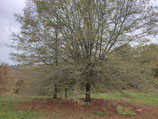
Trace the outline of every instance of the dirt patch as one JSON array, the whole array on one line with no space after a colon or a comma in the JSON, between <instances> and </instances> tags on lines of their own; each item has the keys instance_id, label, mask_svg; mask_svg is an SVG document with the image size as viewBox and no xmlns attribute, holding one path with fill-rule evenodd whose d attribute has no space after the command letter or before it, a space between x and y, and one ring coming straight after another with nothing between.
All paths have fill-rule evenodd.
<instances>
[{"instance_id":1,"label":"dirt patch","mask_svg":"<svg viewBox=\"0 0 158 119\"><path fill-rule=\"evenodd\" d=\"M91 103L85 103L83 99L75 100L72 99L68 100L60 99L56 100L48 99L36 99L30 102L21 103L19 106L19 108L25 110L27 109L35 111L49 111L53 113L51 114L49 119L55 119L54 115L58 116L59 119L102 119L158 119L158 108L156 107L150 107L139 104L128 102L111 100L97 99L93 99L92 98ZM117 112L117 105L121 105L128 108L133 110L136 114L136 116L126 116L118 115ZM102 112L105 110L103 109L107 109L108 110L108 114L103 117L99 116L94 114L94 112Z\"/></svg>"}]
</instances>

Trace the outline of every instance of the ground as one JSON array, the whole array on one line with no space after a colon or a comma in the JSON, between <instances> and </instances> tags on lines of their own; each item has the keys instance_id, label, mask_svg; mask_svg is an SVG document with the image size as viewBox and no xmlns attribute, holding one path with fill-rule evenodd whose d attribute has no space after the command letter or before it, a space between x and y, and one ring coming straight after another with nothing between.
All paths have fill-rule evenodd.
<instances>
[{"instance_id":1,"label":"ground","mask_svg":"<svg viewBox=\"0 0 158 119\"><path fill-rule=\"evenodd\" d=\"M50 98L42 97L28 97L6 96L1 96L0 99L0 119L158 119L158 97L157 93L143 93L131 91L127 91L122 94L123 93L108 93L92 94L92 98L91 103L85 103L83 98L75 99L60 99L54 100Z\"/></svg>"}]
</instances>

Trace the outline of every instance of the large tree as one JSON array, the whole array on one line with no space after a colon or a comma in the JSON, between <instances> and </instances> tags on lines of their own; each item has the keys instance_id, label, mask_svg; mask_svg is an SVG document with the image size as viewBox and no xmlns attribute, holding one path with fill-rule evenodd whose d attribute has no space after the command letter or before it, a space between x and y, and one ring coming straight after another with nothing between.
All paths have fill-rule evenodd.
<instances>
[{"instance_id":1,"label":"large tree","mask_svg":"<svg viewBox=\"0 0 158 119\"><path fill-rule=\"evenodd\" d=\"M107 60L109 54L115 47L126 44L130 43L132 41L143 41L151 35L157 35L156 31L158 27L157 18L158 14L156 8L151 5L149 0L85 0L30 0L27 5L24 11L24 16L18 17L19 21L22 25L21 30L21 34L16 36L14 40L18 41L17 48L22 48L22 55L16 54L13 56L24 59L27 61L33 60L40 61L44 61L45 64L53 60L48 59L55 53L51 50L52 48L52 43L53 39L50 36L55 33L55 30L49 30L55 27L53 26L57 26L59 36L61 40L60 44L60 48L62 52L61 59L70 63L78 66L84 78L86 89L86 101L90 101L90 90L92 78L96 73L95 68L96 66L101 65L101 61ZM44 43L47 42L48 44ZM27 29L24 28L27 27Z\"/></svg>"}]
</instances>

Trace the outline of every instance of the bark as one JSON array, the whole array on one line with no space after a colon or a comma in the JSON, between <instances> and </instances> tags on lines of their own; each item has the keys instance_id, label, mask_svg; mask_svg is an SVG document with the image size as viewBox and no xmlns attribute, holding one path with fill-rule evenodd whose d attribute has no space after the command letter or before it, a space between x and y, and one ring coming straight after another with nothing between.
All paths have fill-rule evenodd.
<instances>
[{"instance_id":1,"label":"bark","mask_svg":"<svg viewBox=\"0 0 158 119\"><path fill-rule=\"evenodd\" d=\"M86 86L86 90L85 99L86 102L90 102L91 101L90 96L90 85L88 81L85 86Z\"/></svg>"},{"instance_id":2,"label":"bark","mask_svg":"<svg viewBox=\"0 0 158 119\"><path fill-rule=\"evenodd\" d=\"M57 67L58 65L58 30L59 29L55 28L55 63Z\"/></svg>"},{"instance_id":3,"label":"bark","mask_svg":"<svg viewBox=\"0 0 158 119\"><path fill-rule=\"evenodd\" d=\"M56 99L57 99L57 84L55 84L54 87L54 94L53 98Z\"/></svg>"},{"instance_id":4,"label":"bark","mask_svg":"<svg viewBox=\"0 0 158 119\"><path fill-rule=\"evenodd\" d=\"M68 88L65 88L65 98L67 98L67 94Z\"/></svg>"},{"instance_id":5,"label":"bark","mask_svg":"<svg viewBox=\"0 0 158 119\"><path fill-rule=\"evenodd\" d=\"M55 30L55 38L56 36L55 41L55 62L57 68L58 65L58 32L56 27ZM57 84L55 84L54 89L54 94L53 98L56 99L57 99Z\"/></svg>"}]
</instances>

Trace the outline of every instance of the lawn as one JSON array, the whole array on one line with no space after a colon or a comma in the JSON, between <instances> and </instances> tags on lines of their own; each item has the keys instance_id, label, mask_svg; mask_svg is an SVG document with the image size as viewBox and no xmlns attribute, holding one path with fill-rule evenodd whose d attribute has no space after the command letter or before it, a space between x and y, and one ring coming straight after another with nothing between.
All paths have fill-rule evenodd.
<instances>
[{"instance_id":1,"label":"lawn","mask_svg":"<svg viewBox=\"0 0 158 119\"><path fill-rule=\"evenodd\" d=\"M19 110L15 109L16 105L22 102L23 102L27 101L26 102L30 101L30 99L25 97L24 99L24 97L20 97L14 96L15 97L5 96L1 96L0 99L0 119L43 119L39 117L41 117L41 113L37 112L32 112L29 110Z\"/></svg>"},{"instance_id":2,"label":"lawn","mask_svg":"<svg viewBox=\"0 0 158 119\"><path fill-rule=\"evenodd\" d=\"M128 114L129 113L130 114L128 118L142 119L146 119L151 117L149 116L155 116L155 119L157 115L158 111L158 94L154 93L145 93L133 91L125 91L122 93L117 92L113 93L94 93L90 96L93 98L91 104L73 105L73 107L70 99L65 101L66 100L53 101L49 99L49 100L44 97L30 97L8 96L1 96L0 99L0 119L103 119L123 119L127 118ZM100 106L104 106L102 111L100 107ZM141 112L137 112L137 110L144 110ZM151 111L154 113L149 114L150 112ZM74 104L77 102L73 103Z\"/></svg>"},{"instance_id":3,"label":"lawn","mask_svg":"<svg viewBox=\"0 0 158 119\"><path fill-rule=\"evenodd\" d=\"M141 103L147 105L154 106L154 105L158 106L158 93L154 92L155 93L149 92L151 93L147 92L145 94L145 92L129 91L123 91L122 93L118 92L112 93L94 93L90 96L92 96L92 98L105 99L115 99L119 100L117 99L128 101L136 102Z\"/></svg>"}]
</instances>

